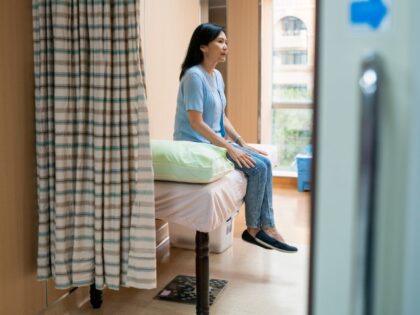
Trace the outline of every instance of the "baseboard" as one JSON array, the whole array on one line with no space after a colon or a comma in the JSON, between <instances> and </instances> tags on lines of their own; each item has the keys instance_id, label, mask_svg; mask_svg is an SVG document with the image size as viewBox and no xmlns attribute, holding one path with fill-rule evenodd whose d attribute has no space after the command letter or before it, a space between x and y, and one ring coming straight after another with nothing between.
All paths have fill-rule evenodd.
<instances>
[{"instance_id":1,"label":"baseboard","mask_svg":"<svg viewBox=\"0 0 420 315\"><path fill-rule=\"evenodd\" d=\"M275 176L277 177L273 177L273 185L280 188L292 188L297 189L297 178L295 177L285 177Z\"/></svg>"}]
</instances>

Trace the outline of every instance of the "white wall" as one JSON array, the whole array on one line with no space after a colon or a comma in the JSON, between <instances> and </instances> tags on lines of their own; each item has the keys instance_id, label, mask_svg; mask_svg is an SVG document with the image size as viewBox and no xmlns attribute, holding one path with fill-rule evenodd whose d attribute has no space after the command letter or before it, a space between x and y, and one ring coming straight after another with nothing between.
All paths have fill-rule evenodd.
<instances>
[{"instance_id":1,"label":"white wall","mask_svg":"<svg viewBox=\"0 0 420 315\"><path fill-rule=\"evenodd\" d=\"M180 69L193 31L200 23L201 10L199 0L143 0L141 7L143 11L141 15L142 19L142 44L145 67L149 114L151 139L172 139L178 86Z\"/></svg>"}]
</instances>

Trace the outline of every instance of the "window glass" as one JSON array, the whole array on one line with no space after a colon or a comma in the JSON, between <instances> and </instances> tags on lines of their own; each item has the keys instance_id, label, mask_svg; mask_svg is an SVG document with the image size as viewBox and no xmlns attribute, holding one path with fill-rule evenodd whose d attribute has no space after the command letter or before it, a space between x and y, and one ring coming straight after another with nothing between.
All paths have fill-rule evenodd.
<instances>
[{"instance_id":1,"label":"window glass","mask_svg":"<svg viewBox=\"0 0 420 315\"><path fill-rule=\"evenodd\" d=\"M291 171L295 170L294 161L297 154L305 152L311 142L312 132L312 102L313 80L313 59L315 27L314 23L315 1L311 0L288 1L284 0L273 0L273 33L272 72L272 100L271 143L277 146L278 152L278 160L276 170L280 171L284 170Z\"/></svg>"},{"instance_id":2,"label":"window glass","mask_svg":"<svg viewBox=\"0 0 420 315\"><path fill-rule=\"evenodd\" d=\"M281 22L282 30L282 35L285 36L298 36L304 33L305 32L302 32L307 30L306 26L303 22L303 21L296 17L292 16L289 16L282 18Z\"/></svg>"},{"instance_id":3,"label":"window glass","mask_svg":"<svg viewBox=\"0 0 420 315\"><path fill-rule=\"evenodd\" d=\"M274 53L274 58L276 59L280 59L280 63L284 65L292 65L307 64L308 59L307 54L307 50L281 50Z\"/></svg>"},{"instance_id":4,"label":"window glass","mask_svg":"<svg viewBox=\"0 0 420 315\"><path fill-rule=\"evenodd\" d=\"M310 99L309 91L308 90L308 86L304 84L274 84L273 87L273 102L280 102L299 101L306 100Z\"/></svg>"},{"instance_id":5,"label":"window glass","mask_svg":"<svg viewBox=\"0 0 420 315\"><path fill-rule=\"evenodd\" d=\"M312 129L312 109L292 109L283 108L279 109L273 109L272 122L274 132L272 140L274 144L276 144L278 152L278 163L277 168L281 170L293 170L296 155L300 153L304 153L307 146L311 143Z\"/></svg>"}]
</instances>

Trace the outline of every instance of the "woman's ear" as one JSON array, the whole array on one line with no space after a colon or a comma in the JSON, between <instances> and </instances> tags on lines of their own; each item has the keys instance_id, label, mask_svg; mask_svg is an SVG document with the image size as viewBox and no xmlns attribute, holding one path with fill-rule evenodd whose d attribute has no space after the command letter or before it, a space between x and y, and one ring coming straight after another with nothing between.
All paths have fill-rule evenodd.
<instances>
[{"instance_id":1,"label":"woman's ear","mask_svg":"<svg viewBox=\"0 0 420 315\"><path fill-rule=\"evenodd\" d=\"M205 45L200 45L200 51L201 49L202 53L205 53L207 50L207 46Z\"/></svg>"}]
</instances>

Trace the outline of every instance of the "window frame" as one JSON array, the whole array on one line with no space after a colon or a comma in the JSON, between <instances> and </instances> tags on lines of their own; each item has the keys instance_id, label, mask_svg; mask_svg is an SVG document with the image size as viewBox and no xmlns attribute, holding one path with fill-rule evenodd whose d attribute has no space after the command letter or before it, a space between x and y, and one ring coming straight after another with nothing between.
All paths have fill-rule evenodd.
<instances>
[{"instance_id":1,"label":"window frame","mask_svg":"<svg viewBox=\"0 0 420 315\"><path fill-rule=\"evenodd\" d=\"M311 27L314 28L314 20L308 15L304 16L296 15L295 18L303 23L304 27L300 26L300 33L289 32L289 35L275 32L275 26L281 33L284 28L282 20L299 13L292 12L290 8L284 9L281 14L274 14L275 9L273 0L263 0L261 7L266 19L271 14L270 21L263 19L261 21L261 31L266 32L261 37L261 64L268 68L261 71L262 80L260 89L261 99L259 137L261 143L269 144L273 144L273 118L276 110L280 109L285 110L314 110L314 103L313 99L284 100L274 98L273 92L275 84L307 84L309 97L312 95L314 83L313 69L314 36L311 32ZM277 59L275 62L275 51L287 50L302 51L306 52L306 63L290 64L281 64ZM295 172L281 168L281 169L274 169L274 176L285 176L296 176ZM293 71L301 71L302 78L293 82L294 79L284 79ZM285 44L286 38L291 44ZM312 6L306 11L314 10ZM312 16L311 12L307 13Z\"/></svg>"}]
</instances>

